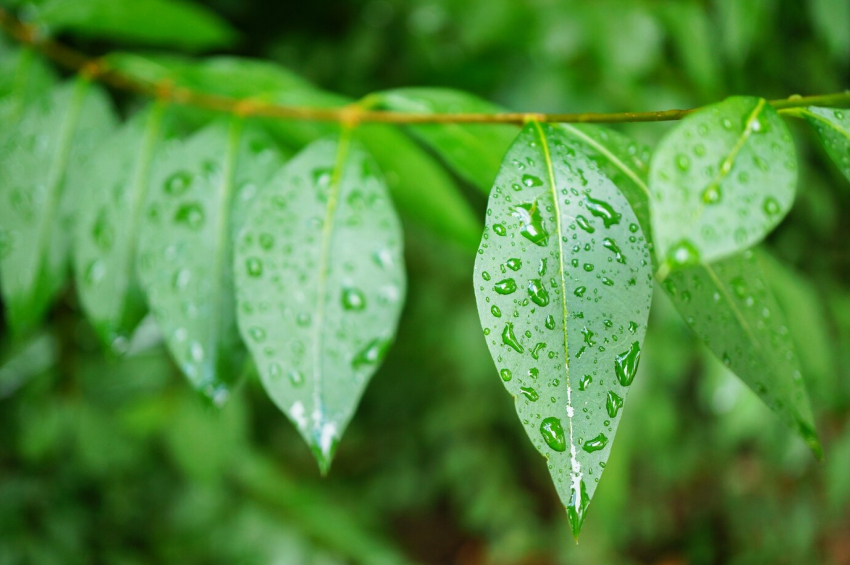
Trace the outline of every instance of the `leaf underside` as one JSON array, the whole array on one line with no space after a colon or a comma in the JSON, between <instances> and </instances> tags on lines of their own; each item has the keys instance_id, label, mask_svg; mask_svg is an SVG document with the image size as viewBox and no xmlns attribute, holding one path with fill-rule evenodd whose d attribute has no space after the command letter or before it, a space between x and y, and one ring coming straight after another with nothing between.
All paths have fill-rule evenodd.
<instances>
[{"instance_id":1,"label":"leaf underside","mask_svg":"<svg viewBox=\"0 0 850 565\"><path fill-rule=\"evenodd\" d=\"M812 413L791 334L784 315L766 282L760 250L750 250L710 265L700 265L672 272L663 285L685 321L718 358L756 393L790 427L800 433L817 457L821 458L821 447L817 437Z\"/></svg>"},{"instance_id":2,"label":"leaf underside","mask_svg":"<svg viewBox=\"0 0 850 565\"><path fill-rule=\"evenodd\" d=\"M322 472L327 472L337 444L355 410L366 385L379 365L394 335L405 294L401 228L382 177L373 159L355 142L345 138L317 140L296 156L273 180L251 208L238 237L234 265L237 292L239 325L269 396L293 422L314 452Z\"/></svg>"},{"instance_id":3,"label":"leaf underside","mask_svg":"<svg viewBox=\"0 0 850 565\"><path fill-rule=\"evenodd\" d=\"M532 122L521 132L507 154L490 197L486 226L475 266L475 290L486 341L506 388L515 398L518 413L533 444L547 459L558 494L566 507L573 532L577 536L610 450L624 401L636 370L646 326L653 287L648 243L627 200L591 159L579 152L560 128Z\"/></svg>"}]
</instances>

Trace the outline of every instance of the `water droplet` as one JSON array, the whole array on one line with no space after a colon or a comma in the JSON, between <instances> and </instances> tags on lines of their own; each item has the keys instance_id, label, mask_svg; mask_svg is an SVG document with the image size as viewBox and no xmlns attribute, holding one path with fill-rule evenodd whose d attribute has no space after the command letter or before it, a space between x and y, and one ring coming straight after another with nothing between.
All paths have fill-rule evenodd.
<instances>
[{"instance_id":1,"label":"water droplet","mask_svg":"<svg viewBox=\"0 0 850 565\"><path fill-rule=\"evenodd\" d=\"M527 187L537 187L543 185L542 180L538 177L530 174L526 174L522 176L522 183Z\"/></svg>"},{"instance_id":2,"label":"water droplet","mask_svg":"<svg viewBox=\"0 0 850 565\"><path fill-rule=\"evenodd\" d=\"M364 309L366 305L366 300L364 294L359 289L352 287L344 287L342 290L342 304L344 309L348 311L360 311Z\"/></svg>"},{"instance_id":3,"label":"water droplet","mask_svg":"<svg viewBox=\"0 0 850 565\"><path fill-rule=\"evenodd\" d=\"M716 183L711 183L703 192L701 197L703 202L707 204L714 204L720 201L722 196L721 187Z\"/></svg>"},{"instance_id":4,"label":"water droplet","mask_svg":"<svg viewBox=\"0 0 850 565\"><path fill-rule=\"evenodd\" d=\"M266 338L266 333L264 329L260 327L255 326L248 330L249 335L253 341L259 343L263 342Z\"/></svg>"},{"instance_id":5,"label":"water droplet","mask_svg":"<svg viewBox=\"0 0 850 565\"><path fill-rule=\"evenodd\" d=\"M196 202L184 204L177 209L174 218L175 222L185 225L191 229L196 230L202 227L205 219L202 206Z\"/></svg>"},{"instance_id":6,"label":"water droplet","mask_svg":"<svg viewBox=\"0 0 850 565\"><path fill-rule=\"evenodd\" d=\"M511 278L501 280L494 285L494 290L499 294L503 295L507 295L511 294L517 290L517 286L515 281Z\"/></svg>"},{"instance_id":7,"label":"water droplet","mask_svg":"<svg viewBox=\"0 0 850 565\"><path fill-rule=\"evenodd\" d=\"M270 234L264 233L259 236L259 242L261 247L266 250L271 250L274 244L274 237Z\"/></svg>"},{"instance_id":8,"label":"water droplet","mask_svg":"<svg viewBox=\"0 0 850 565\"><path fill-rule=\"evenodd\" d=\"M164 189L166 193L172 196L179 196L185 193L191 185L192 181L192 174L186 171L178 171L170 176L165 182Z\"/></svg>"},{"instance_id":9,"label":"water droplet","mask_svg":"<svg viewBox=\"0 0 850 565\"><path fill-rule=\"evenodd\" d=\"M634 334L639 326L633 321L628 322L628 329L630 333Z\"/></svg>"},{"instance_id":10,"label":"water droplet","mask_svg":"<svg viewBox=\"0 0 850 565\"><path fill-rule=\"evenodd\" d=\"M610 418L615 418L622 407L624 402L622 397L621 397L612 391L607 392L606 405L606 409L608 414Z\"/></svg>"},{"instance_id":11,"label":"water droplet","mask_svg":"<svg viewBox=\"0 0 850 565\"><path fill-rule=\"evenodd\" d=\"M113 245L114 239L114 230L105 213L100 213L92 229L92 236L97 247L104 251L109 251Z\"/></svg>"},{"instance_id":12,"label":"water droplet","mask_svg":"<svg viewBox=\"0 0 850 565\"><path fill-rule=\"evenodd\" d=\"M592 227L586 218L582 215L578 215L576 218L576 223L580 228L589 233L594 233L596 229Z\"/></svg>"},{"instance_id":13,"label":"water droplet","mask_svg":"<svg viewBox=\"0 0 850 565\"><path fill-rule=\"evenodd\" d=\"M539 394L534 388L528 387L520 387L520 391L528 400L532 402L536 402L539 398Z\"/></svg>"},{"instance_id":14,"label":"water droplet","mask_svg":"<svg viewBox=\"0 0 850 565\"><path fill-rule=\"evenodd\" d=\"M504 382L509 382L512 378L512 374L510 370L505 368L500 370L500 376Z\"/></svg>"},{"instance_id":15,"label":"water droplet","mask_svg":"<svg viewBox=\"0 0 850 565\"><path fill-rule=\"evenodd\" d=\"M555 328L555 321L553 316L552 315L548 315L545 322L545 327L546 325L547 329L552 330Z\"/></svg>"},{"instance_id":16,"label":"water droplet","mask_svg":"<svg viewBox=\"0 0 850 565\"><path fill-rule=\"evenodd\" d=\"M577 539L585 518L590 499L587 493L584 481L580 481L579 491L577 491L575 483L573 483L570 501L567 507L567 513L573 535Z\"/></svg>"},{"instance_id":17,"label":"water droplet","mask_svg":"<svg viewBox=\"0 0 850 565\"><path fill-rule=\"evenodd\" d=\"M549 234L546 229L542 216L535 200L533 203L525 203L515 206L512 211L512 214L519 219L521 235L533 243L540 246L546 246Z\"/></svg>"},{"instance_id":18,"label":"water droplet","mask_svg":"<svg viewBox=\"0 0 850 565\"><path fill-rule=\"evenodd\" d=\"M529 281L527 289L530 297L532 301L539 306L545 306L549 304L549 294L544 285L540 279L533 279Z\"/></svg>"},{"instance_id":19,"label":"water droplet","mask_svg":"<svg viewBox=\"0 0 850 565\"><path fill-rule=\"evenodd\" d=\"M604 434L600 433L599 435L591 439L584 442L583 446L583 450L589 453L601 450L607 445L608 439Z\"/></svg>"},{"instance_id":20,"label":"water droplet","mask_svg":"<svg viewBox=\"0 0 850 565\"><path fill-rule=\"evenodd\" d=\"M494 317L501 317L501 311L498 307L498 306L493 305L491 308L491 312Z\"/></svg>"},{"instance_id":21,"label":"water droplet","mask_svg":"<svg viewBox=\"0 0 850 565\"><path fill-rule=\"evenodd\" d=\"M541 435L548 446L553 450L559 452L565 452L567 447L564 431L560 420L555 417L547 417L541 422L540 429Z\"/></svg>"},{"instance_id":22,"label":"water droplet","mask_svg":"<svg viewBox=\"0 0 850 565\"><path fill-rule=\"evenodd\" d=\"M631 384L636 374L640 358L640 347L639 342L635 341L627 351L617 356L615 360L615 373L620 384L625 387Z\"/></svg>"},{"instance_id":23,"label":"water droplet","mask_svg":"<svg viewBox=\"0 0 850 565\"><path fill-rule=\"evenodd\" d=\"M248 275L255 278L261 276L263 271L263 268L261 260L255 257L247 259L246 263L247 271Z\"/></svg>"},{"instance_id":24,"label":"water droplet","mask_svg":"<svg viewBox=\"0 0 850 565\"><path fill-rule=\"evenodd\" d=\"M779 202L775 198L771 197L766 197L763 204L763 209L767 216L771 217L775 216L780 213L781 209Z\"/></svg>"},{"instance_id":25,"label":"water droplet","mask_svg":"<svg viewBox=\"0 0 850 565\"><path fill-rule=\"evenodd\" d=\"M311 315L308 313L300 313L296 318L296 323L301 327L306 327L310 325L311 319Z\"/></svg>"},{"instance_id":26,"label":"water droplet","mask_svg":"<svg viewBox=\"0 0 850 565\"><path fill-rule=\"evenodd\" d=\"M505 345L507 345L519 353L521 353L524 351L524 347L520 344L516 337L514 333L514 328L512 323L508 322L505 326L502 333L502 340Z\"/></svg>"},{"instance_id":27,"label":"water droplet","mask_svg":"<svg viewBox=\"0 0 850 565\"><path fill-rule=\"evenodd\" d=\"M356 369L366 365L374 365L380 362L385 356L390 344L389 340L381 338L376 338L371 341L360 351L356 354L352 360L352 366Z\"/></svg>"},{"instance_id":28,"label":"water droplet","mask_svg":"<svg viewBox=\"0 0 850 565\"><path fill-rule=\"evenodd\" d=\"M592 382L592 376L588 374L586 374L580 379L579 384L579 390L584 392L587 388Z\"/></svg>"},{"instance_id":29,"label":"water droplet","mask_svg":"<svg viewBox=\"0 0 850 565\"><path fill-rule=\"evenodd\" d=\"M613 239L609 238L603 238L603 247L609 250L615 254L615 260L621 264L625 264L626 262L621 250Z\"/></svg>"},{"instance_id":30,"label":"water droplet","mask_svg":"<svg viewBox=\"0 0 850 565\"><path fill-rule=\"evenodd\" d=\"M497 235L501 236L505 236L507 232L506 227L502 224L496 224L493 226L493 230Z\"/></svg>"},{"instance_id":31,"label":"water droplet","mask_svg":"<svg viewBox=\"0 0 850 565\"><path fill-rule=\"evenodd\" d=\"M603 201L594 199L589 196L586 196L585 201L585 205L592 215L601 219L606 228L610 228L611 226L619 223L622 216L618 213L607 203Z\"/></svg>"},{"instance_id":32,"label":"water droplet","mask_svg":"<svg viewBox=\"0 0 850 565\"><path fill-rule=\"evenodd\" d=\"M521 267L522 265L522 261L518 258L511 258L506 262L506 266L512 270L514 271L518 271Z\"/></svg>"},{"instance_id":33,"label":"water droplet","mask_svg":"<svg viewBox=\"0 0 850 565\"><path fill-rule=\"evenodd\" d=\"M574 295L578 297L582 297L586 291L586 287L582 286L578 286L574 291Z\"/></svg>"},{"instance_id":34,"label":"water droplet","mask_svg":"<svg viewBox=\"0 0 850 565\"><path fill-rule=\"evenodd\" d=\"M687 171L690 167L690 159L687 155L683 154L678 154L675 159L677 167L682 171Z\"/></svg>"},{"instance_id":35,"label":"water droplet","mask_svg":"<svg viewBox=\"0 0 850 565\"><path fill-rule=\"evenodd\" d=\"M293 387L300 387L304 382L304 376L299 370L293 370L288 373L289 381Z\"/></svg>"},{"instance_id":36,"label":"water droplet","mask_svg":"<svg viewBox=\"0 0 850 565\"><path fill-rule=\"evenodd\" d=\"M688 239L683 239L671 247L668 253L668 259L674 266L681 267L691 265L698 264L700 259L700 254L696 247Z\"/></svg>"}]
</instances>

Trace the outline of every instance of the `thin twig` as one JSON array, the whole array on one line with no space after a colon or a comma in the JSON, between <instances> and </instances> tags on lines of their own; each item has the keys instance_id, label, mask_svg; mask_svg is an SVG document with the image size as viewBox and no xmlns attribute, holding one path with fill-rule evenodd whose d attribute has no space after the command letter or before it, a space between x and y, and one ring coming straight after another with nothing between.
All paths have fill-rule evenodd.
<instances>
[{"instance_id":1,"label":"thin twig","mask_svg":"<svg viewBox=\"0 0 850 565\"><path fill-rule=\"evenodd\" d=\"M591 113L543 113L521 112L485 113L423 113L369 110L354 106L339 108L319 108L279 105L252 100L243 100L200 92L170 85L150 84L107 67L102 60L89 57L83 53L48 38L40 37L35 27L20 21L0 7L0 27L19 42L30 45L62 67L81 73L112 87L141 94L172 103L245 116L253 116L291 120L351 123L375 122L401 124L453 123L458 124L511 124L522 125L530 121L561 123L614 123L676 121L699 109L678 109L650 112ZM850 90L839 93L809 96L795 96L768 102L777 109L784 109L811 106L850 106Z\"/></svg>"}]
</instances>

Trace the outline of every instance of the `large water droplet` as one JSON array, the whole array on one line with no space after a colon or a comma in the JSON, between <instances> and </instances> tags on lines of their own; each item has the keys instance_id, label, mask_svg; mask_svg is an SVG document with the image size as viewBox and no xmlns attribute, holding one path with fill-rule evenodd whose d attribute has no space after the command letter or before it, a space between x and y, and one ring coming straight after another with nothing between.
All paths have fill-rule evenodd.
<instances>
[{"instance_id":1,"label":"large water droplet","mask_svg":"<svg viewBox=\"0 0 850 565\"><path fill-rule=\"evenodd\" d=\"M512 323L508 322L505 326L502 333L502 339L503 343L507 345L519 353L523 353L524 348L521 344L517 339L514 333L514 327Z\"/></svg>"},{"instance_id":2,"label":"large water droplet","mask_svg":"<svg viewBox=\"0 0 850 565\"><path fill-rule=\"evenodd\" d=\"M247 272L249 276L254 277L258 277L262 275L263 269L262 263L260 259L255 257L247 259L246 264Z\"/></svg>"},{"instance_id":3,"label":"large water droplet","mask_svg":"<svg viewBox=\"0 0 850 565\"><path fill-rule=\"evenodd\" d=\"M585 205L592 215L601 219L606 228L610 228L611 226L619 223L622 216L618 213L606 202L586 196L585 201Z\"/></svg>"},{"instance_id":4,"label":"large water droplet","mask_svg":"<svg viewBox=\"0 0 850 565\"><path fill-rule=\"evenodd\" d=\"M565 434L560 420L555 417L547 417L541 422L540 429L541 435L548 446L553 450L559 452L565 452L567 448Z\"/></svg>"},{"instance_id":5,"label":"large water droplet","mask_svg":"<svg viewBox=\"0 0 850 565\"><path fill-rule=\"evenodd\" d=\"M528 387L520 387L520 391L528 400L532 402L536 402L539 398L539 394L534 388Z\"/></svg>"},{"instance_id":6,"label":"large water droplet","mask_svg":"<svg viewBox=\"0 0 850 565\"><path fill-rule=\"evenodd\" d=\"M540 279L533 279L529 281L527 289L530 297L532 301L539 306L545 306L549 304L549 294L544 285Z\"/></svg>"},{"instance_id":7,"label":"large water droplet","mask_svg":"<svg viewBox=\"0 0 850 565\"><path fill-rule=\"evenodd\" d=\"M584 481L580 481L579 491L573 483L570 501L567 507L567 513L573 535L577 539L586 516L586 512L589 504L589 498Z\"/></svg>"},{"instance_id":8,"label":"large water droplet","mask_svg":"<svg viewBox=\"0 0 850 565\"><path fill-rule=\"evenodd\" d=\"M615 360L615 373L620 384L625 387L631 384L636 374L640 358L640 347L639 342L635 341L627 351L617 356Z\"/></svg>"},{"instance_id":9,"label":"large water droplet","mask_svg":"<svg viewBox=\"0 0 850 565\"><path fill-rule=\"evenodd\" d=\"M527 187L535 187L542 186L543 184L542 180L538 177L530 174L526 174L522 176L522 183Z\"/></svg>"},{"instance_id":10,"label":"large water droplet","mask_svg":"<svg viewBox=\"0 0 850 565\"><path fill-rule=\"evenodd\" d=\"M607 392L606 405L606 409L608 414L610 418L615 418L622 407L624 403L623 398L618 395L612 391Z\"/></svg>"},{"instance_id":11,"label":"large water droplet","mask_svg":"<svg viewBox=\"0 0 850 565\"><path fill-rule=\"evenodd\" d=\"M505 295L511 294L517 290L517 285L513 278L508 278L498 282L494 285L494 289L498 294Z\"/></svg>"},{"instance_id":12,"label":"large water droplet","mask_svg":"<svg viewBox=\"0 0 850 565\"><path fill-rule=\"evenodd\" d=\"M532 203L525 203L517 205L513 209L512 214L519 219L521 235L536 245L543 246L547 244L548 234L541 214L536 201Z\"/></svg>"},{"instance_id":13,"label":"large water droplet","mask_svg":"<svg viewBox=\"0 0 850 565\"><path fill-rule=\"evenodd\" d=\"M696 247L688 239L682 239L671 247L668 252L668 259L671 264L678 267L682 267L691 265L698 264L700 260L700 254Z\"/></svg>"},{"instance_id":14,"label":"large water droplet","mask_svg":"<svg viewBox=\"0 0 850 565\"><path fill-rule=\"evenodd\" d=\"M601 450L607 445L608 439L604 434L601 433L597 436L589 440L585 441L582 447L584 451L590 453Z\"/></svg>"},{"instance_id":15,"label":"large water droplet","mask_svg":"<svg viewBox=\"0 0 850 565\"><path fill-rule=\"evenodd\" d=\"M367 365L373 365L379 363L385 356L390 344L389 340L381 338L376 338L371 341L360 351L356 354L352 360L352 365L355 369Z\"/></svg>"},{"instance_id":16,"label":"large water droplet","mask_svg":"<svg viewBox=\"0 0 850 565\"><path fill-rule=\"evenodd\" d=\"M348 311L360 311L364 309L366 305L366 300L364 294L359 289L352 287L345 287L342 291L342 304L344 309Z\"/></svg>"}]
</instances>

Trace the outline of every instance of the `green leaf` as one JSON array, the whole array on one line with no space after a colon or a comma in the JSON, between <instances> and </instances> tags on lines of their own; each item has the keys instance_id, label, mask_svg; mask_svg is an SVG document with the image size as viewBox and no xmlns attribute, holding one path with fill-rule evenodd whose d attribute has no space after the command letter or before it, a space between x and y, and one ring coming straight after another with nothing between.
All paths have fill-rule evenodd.
<instances>
[{"instance_id":1,"label":"green leaf","mask_svg":"<svg viewBox=\"0 0 850 565\"><path fill-rule=\"evenodd\" d=\"M179 0L52 0L36 11L34 23L48 27L54 32L69 32L86 37L157 46L177 47L189 50L200 50L231 45L236 38L236 33L226 22L213 12L196 4Z\"/></svg>"},{"instance_id":2,"label":"green leaf","mask_svg":"<svg viewBox=\"0 0 850 565\"><path fill-rule=\"evenodd\" d=\"M136 250L156 144L160 139L164 107L157 105L149 110L136 115L117 132L99 145L84 175L70 180L90 193L80 204L80 212L76 227L74 262L77 287L83 308L106 346L120 352L146 311L146 306L135 276Z\"/></svg>"},{"instance_id":3,"label":"green leaf","mask_svg":"<svg viewBox=\"0 0 850 565\"><path fill-rule=\"evenodd\" d=\"M13 49L10 53L3 53L0 57L0 124L5 128L9 128L19 120L29 102L39 98L47 93L56 84L56 76L52 70L31 48Z\"/></svg>"},{"instance_id":4,"label":"green leaf","mask_svg":"<svg viewBox=\"0 0 850 565\"><path fill-rule=\"evenodd\" d=\"M582 153L591 159L600 170L613 182L628 201L637 218L643 233L652 248L650 213L650 193L647 182L650 153L649 148L614 130L590 124L560 124L559 126L570 139L572 144Z\"/></svg>"},{"instance_id":5,"label":"green leaf","mask_svg":"<svg viewBox=\"0 0 850 565\"><path fill-rule=\"evenodd\" d=\"M232 235L246 207L258 190L280 165L279 155L268 139L249 128L243 136L240 118L233 118L229 125L224 121L215 122L184 142L171 141L156 156L141 228L138 255L138 274L152 311L174 357L195 388L217 405L224 404L240 369L244 353L240 345L236 325L232 278Z\"/></svg>"},{"instance_id":6,"label":"green leaf","mask_svg":"<svg viewBox=\"0 0 850 565\"><path fill-rule=\"evenodd\" d=\"M827 45L832 56L837 61L846 63L850 57L850 36L847 32L850 27L850 4L843 0L812 0L807 3L815 29Z\"/></svg>"},{"instance_id":7,"label":"green leaf","mask_svg":"<svg viewBox=\"0 0 850 565\"><path fill-rule=\"evenodd\" d=\"M395 127L379 124L371 124L358 127L355 136L372 154L383 172L398 209L416 222L469 249L474 249L481 230L479 221L451 178L435 160ZM153 81L167 77L176 85L208 93L240 99L249 98L282 105L321 108L342 107L351 103L350 99L320 90L282 67L272 64L231 57L220 57L209 59L199 64L167 57L142 58L136 55L123 54L109 59L110 65L114 62L133 75ZM317 139L338 132L338 125L304 120L267 119L262 121L265 128L278 140L294 147L301 147ZM201 119L209 119L209 114L204 114Z\"/></svg>"},{"instance_id":8,"label":"green leaf","mask_svg":"<svg viewBox=\"0 0 850 565\"><path fill-rule=\"evenodd\" d=\"M80 166L95 144L114 128L115 119L105 94L99 89L80 79L60 86L48 95L29 104L18 126L0 138L0 275L8 322L16 333L23 333L36 326L66 280L70 253L71 225L75 208L80 200L86 198L85 186L65 188L68 169Z\"/></svg>"},{"instance_id":9,"label":"green leaf","mask_svg":"<svg viewBox=\"0 0 850 565\"><path fill-rule=\"evenodd\" d=\"M438 153L457 174L489 194L503 157L519 131L516 126L504 124L465 124L448 123L412 125L408 128L421 140ZM464 92L440 88L403 88L370 95L380 107L394 111L420 113L481 113L490 114L502 111L498 106Z\"/></svg>"},{"instance_id":10,"label":"green leaf","mask_svg":"<svg viewBox=\"0 0 850 565\"><path fill-rule=\"evenodd\" d=\"M649 184L652 192L654 239L659 259L665 261L668 268L703 262L708 263L743 250L757 243L779 223L793 203L797 177L796 155L788 129L776 112L765 100L751 97L733 97L687 116L661 141L651 163Z\"/></svg>"},{"instance_id":11,"label":"green leaf","mask_svg":"<svg viewBox=\"0 0 850 565\"><path fill-rule=\"evenodd\" d=\"M809 107L802 109L794 109L793 113L803 116L816 131L824 147L831 158L848 180L850 180L850 110L814 107Z\"/></svg>"},{"instance_id":12,"label":"green leaf","mask_svg":"<svg viewBox=\"0 0 850 565\"><path fill-rule=\"evenodd\" d=\"M375 162L359 145L344 134L340 140L324 139L311 144L285 167L251 208L238 237L234 267L239 302L238 317L240 331L251 352L265 388L278 407L291 419L314 453L323 473L328 470L337 444L353 414L367 382L378 367L393 338L404 299L405 287L402 248L402 233L384 181Z\"/></svg>"},{"instance_id":13,"label":"green leaf","mask_svg":"<svg viewBox=\"0 0 850 565\"><path fill-rule=\"evenodd\" d=\"M752 389L789 426L800 433L817 457L821 457L821 447L816 435L813 417L788 323L767 282L760 250L750 250L710 265L699 265L671 272L663 284L678 311L689 326L722 362Z\"/></svg>"},{"instance_id":14,"label":"green leaf","mask_svg":"<svg viewBox=\"0 0 850 565\"><path fill-rule=\"evenodd\" d=\"M475 266L475 287L480 317L490 351L508 391L515 397L517 411L533 444L549 461L550 472L567 511L574 535L578 534L619 423L620 410L636 371L649 311L653 285L648 246L637 219L626 198L593 162L579 151L560 127L531 123L524 128L506 156L490 198L485 229Z\"/></svg>"}]
</instances>

